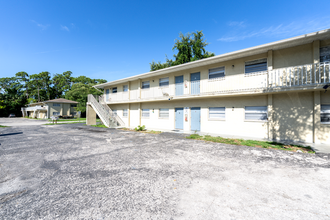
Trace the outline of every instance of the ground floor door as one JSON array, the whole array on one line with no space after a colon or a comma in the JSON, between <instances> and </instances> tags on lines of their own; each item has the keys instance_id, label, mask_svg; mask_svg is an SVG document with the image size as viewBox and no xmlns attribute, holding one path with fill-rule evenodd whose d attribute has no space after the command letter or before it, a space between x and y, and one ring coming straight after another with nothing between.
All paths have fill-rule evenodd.
<instances>
[{"instance_id":1,"label":"ground floor door","mask_svg":"<svg viewBox=\"0 0 330 220\"><path fill-rule=\"evenodd\" d=\"M194 131L200 131L200 107L192 107L191 110L191 130Z\"/></svg>"},{"instance_id":2,"label":"ground floor door","mask_svg":"<svg viewBox=\"0 0 330 220\"><path fill-rule=\"evenodd\" d=\"M183 129L183 123L184 119L183 112L183 108L175 108L175 129Z\"/></svg>"}]
</instances>

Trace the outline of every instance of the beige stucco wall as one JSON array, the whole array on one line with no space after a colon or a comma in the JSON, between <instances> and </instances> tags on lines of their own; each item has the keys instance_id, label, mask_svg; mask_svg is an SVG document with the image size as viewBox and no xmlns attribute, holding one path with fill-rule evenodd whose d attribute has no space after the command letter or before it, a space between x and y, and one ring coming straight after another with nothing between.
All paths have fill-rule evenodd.
<instances>
[{"instance_id":1,"label":"beige stucco wall","mask_svg":"<svg viewBox=\"0 0 330 220\"><path fill-rule=\"evenodd\" d=\"M322 143L329 143L330 145L330 124L320 124L319 129L320 127L320 130L316 132L317 139ZM328 90L325 94L322 90L320 93L321 104L326 104L330 105L330 93Z\"/></svg>"},{"instance_id":2,"label":"beige stucco wall","mask_svg":"<svg viewBox=\"0 0 330 220\"><path fill-rule=\"evenodd\" d=\"M71 104L65 103L60 103L60 106L53 106L53 103L48 103L50 111L50 117L53 116L53 112L60 112L60 114L61 116L66 115L70 115L71 109Z\"/></svg>"},{"instance_id":3,"label":"beige stucco wall","mask_svg":"<svg viewBox=\"0 0 330 220\"><path fill-rule=\"evenodd\" d=\"M274 115L273 113L274 137L275 139L284 140L298 141L309 142L313 142L313 120L314 98L313 92L290 92L292 93L273 94L273 103Z\"/></svg>"},{"instance_id":4,"label":"beige stucco wall","mask_svg":"<svg viewBox=\"0 0 330 220\"><path fill-rule=\"evenodd\" d=\"M193 100L177 101L151 102L141 103L141 109L150 109L150 118L145 118L141 117L141 125L145 125L147 129L166 129L171 130L175 129L175 108L180 108L189 107L188 116L188 121L184 123L184 130L189 131L191 127L190 108L193 107L201 107L201 131L203 132L254 137L263 138L268 138L267 133L267 122L249 122L244 120L245 116L245 106L267 106L267 96L263 95L261 96L249 96L239 97L223 98L203 99ZM209 107L226 107L226 120L222 121L209 120ZM130 117L130 123L131 127L136 127L139 123L139 110L138 112L139 104L131 104ZM169 108L169 118L164 119L159 117L159 108ZM110 106L111 109L118 109L118 115L121 116L121 109L125 106L115 104Z\"/></svg>"}]
</instances>

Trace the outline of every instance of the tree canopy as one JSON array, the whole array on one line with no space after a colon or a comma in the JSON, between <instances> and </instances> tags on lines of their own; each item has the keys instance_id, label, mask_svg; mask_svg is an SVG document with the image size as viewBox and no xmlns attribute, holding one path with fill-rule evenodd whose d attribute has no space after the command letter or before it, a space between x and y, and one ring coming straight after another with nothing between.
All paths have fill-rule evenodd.
<instances>
[{"instance_id":1,"label":"tree canopy","mask_svg":"<svg viewBox=\"0 0 330 220\"><path fill-rule=\"evenodd\" d=\"M204 38L204 34L200 30L192 33L188 33L185 35L181 33L179 35L179 39L176 39L172 50L178 52L174 56L174 60L170 59L166 56L166 62L164 63L152 61L150 64L150 71L153 71L161 69L194 61L214 56L216 54L206 51L205 48L208 44Z\"/></svg>"},{"instance_id":2,"label":"tree canopy","mask_svg":"<svg viewBox=\"0 0 330 220\"><path fill-rule=\"evenodd\" d=\"M64 98L79 102L76 110L84 113L86 110L87 94L101 95L101 92L92 87L97 84L108 82L103 79L92 79L86 76L72 77L72 71L67 71L60 74L54 74L53 78L49 72L43 72L36 74L29 75L25 72L17 72L14 77L8 77L0 78L0 117L8 117L9 113L14 113L17 115L21 115L21 107L23 107L27 104L34 102L39 102L49 100L49 99Z\"/></svg>"}]
</instances>

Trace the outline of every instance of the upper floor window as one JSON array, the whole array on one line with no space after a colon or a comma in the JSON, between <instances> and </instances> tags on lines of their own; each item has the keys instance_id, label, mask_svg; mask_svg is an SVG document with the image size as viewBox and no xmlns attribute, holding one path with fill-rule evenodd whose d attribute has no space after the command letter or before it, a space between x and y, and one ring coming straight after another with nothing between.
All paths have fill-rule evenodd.
<instances>
[{"instance_id":1,"label":"upper floor window","mask_svg":"<svg viewBox=\"0 0 330 220\"><path fill-rule=\"evenodd\" d=\"M146 89L150 88L150 82L148 81L144 81L146 82L142 82L142 89Z\"/></svg>"},{"instance_id":2,"label":"upper floor window","mask_svg":"<svg viewBox=\"0 0 330 220\"><path fill-rule=\"evenodd\" d=\"M330 123L330 105L321 105L321 123Z\"/></svg>"},{"instance_id":3,"label":"upper floor window","mask_svg":"<svg viewBox=\"0 0 330 220\"><path fill-rule=\"evenodd\" d=\"M321 47L320 50L320 62L329 62L330 60L330 46L325 46L327 47Z\"/></svg>"},{"instance_id":4,"label":"upper floor window","mask_svg":"<svg viewBox=\"0 0 330 220\"><path fill-rule=\"evenodd\" d=\"M225 107L210 107L209 110L209 118L216 119L225 119Z\"/></svg>"},{"instance_id":5,"label":"upper floor window","mask_svg":"<svg viewBox=\"0 0 330 220\"><path fill-rule=\"evenodd\" d=\"M128 85L124 85L123 88L123 92L128 92Z\"/></svg>"},{"instance_id":6,"label":"upper floor window","mask_svg":"<svg viewBox=\"0 0 330 220\"><path fill-rule=\"evenodd\" d=\"M142 117L149 117L150 116L150 112L149 109L142 109Z\"/></svg>"},{"instance_id":7,"label":"upper floor window","mask_svg":"<svg viewBox=\"0 0 330 220\"><path fill-rule=\"evenodd\" d=\"M128 115L128 109L123 109L123 117L127 117Z\"/></svg>"},{"instance_id":8,"label":"upper floor window","mask_svg":"<svg viewBox=\"0 0 330 220\"><path fill-rule=\"evenodd\" d=\"M169 118L169 109L168 108L166 109L159 109L159 117L162 118Z\"/></svg>"},{"instance_id":9,"label":"upper floor window","mask_svg":"<svg viewBox=\"0 0 330 220\"><path fill-rule=\"evenodd\" d=\"M113 87L112 89L112 93L117 93L117 87Z\"/></svg>"},{"instance_id":10,"label":"upper floor window","mask_svg":"<svg viewBox=\"0 0 330 220\"><path fill-rule=\"evenodd\" d=\"M209 69L209 79L213 79L226 77L225 76L225 67L219 67L217 68Z\"/></svg>"},{"instance_id":11,"label":"upper floor window","mask_svg":"<svg viewBox=\"0 0 330 220\"><path fill-rule=\"evenodd\" d=\"M77 107L77 104L71 104L71 107Z\"/></svg>"},{"instance_id":12,"label":"upper floor window","mask_svg":"<svg viewBox=\"0 0 330 220\"><path fill-rule=\"evenodd\" d=\"M169 86L169 77L165 77L167 78L163 78L159 79L159 87Z\"/></svg>"},{"instance_id":13,"label":"upper floor window","mask_svg":"<svg viewBox=\"0 0 330 220\"><path fill-rule=\"evenodd\" d=\"M53 106L58 107L60 107L60 103L53 103Z\"/></svg>"},{"instance_id":14,"label":"upper floor window","mask_svg":"<svg viewBox=\"0 0 330 220\"><path fill-rule=\"evenodd\" d=\"M267 106L246 106L245 109L245 120L258 120L263 121L267 120L268 116Z\"/></svg>"},{"instance_id":15,"label":"upper floor window","mask_svg":"<svg viewBox=\"0 0 330 220\"><path fill-rule=\"evenodd\" d=\"M245 74L248 74L258 72L262 72L267 71L267 58L263 58L265 59L261 59L250 61L245 62Z\"/></svg>"}]
</instances>

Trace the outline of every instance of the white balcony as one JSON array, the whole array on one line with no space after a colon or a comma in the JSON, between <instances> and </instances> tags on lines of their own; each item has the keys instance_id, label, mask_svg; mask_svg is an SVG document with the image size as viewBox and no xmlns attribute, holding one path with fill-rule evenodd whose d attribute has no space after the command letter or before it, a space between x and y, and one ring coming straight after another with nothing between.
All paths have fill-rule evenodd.
<instances>
[{"instance_id":1,"label":"white balcony","mask_svg":"<svg viewBox=\"0 0 330 220\"><path fill-rule=\"evenodd\" d=\"M21 110L27 111L31 111L42 110L47 111L47 107L45 106L32 106L34 107L29 107L21 108Z\"/></svg>"},{"instance_id":2,"label":"white balcony","mask_svg":"<svg viewBox=\"0 0 330 220\"><path fill-rule=\"evenodd\" d=\"M289 89L298 90L315 87L320 88L326 84L330 84L330 76L329 72L330 66L330 62L318 64L308 64L299 66L295 66L276 69L269 71L247 74L226 75L225 77L214 79L203 79L198 82L196 87L196 80L194 83L194 89L198 91L198 83L200 88L199 92L191 93L191 83L188 83L183 90L183 95L175 96L175 84L171 84L167 87L152 87L147 89L135 90L130 90L130 92L121 92L113 94L110 94L106 100L107 103L116 103L157 100L165 100L170 97L177 98L183 98L201 96L207 96L228 94L241 93L261 93L274 92L274 90L284 90Z\"/></svg>"}]
</instances>

